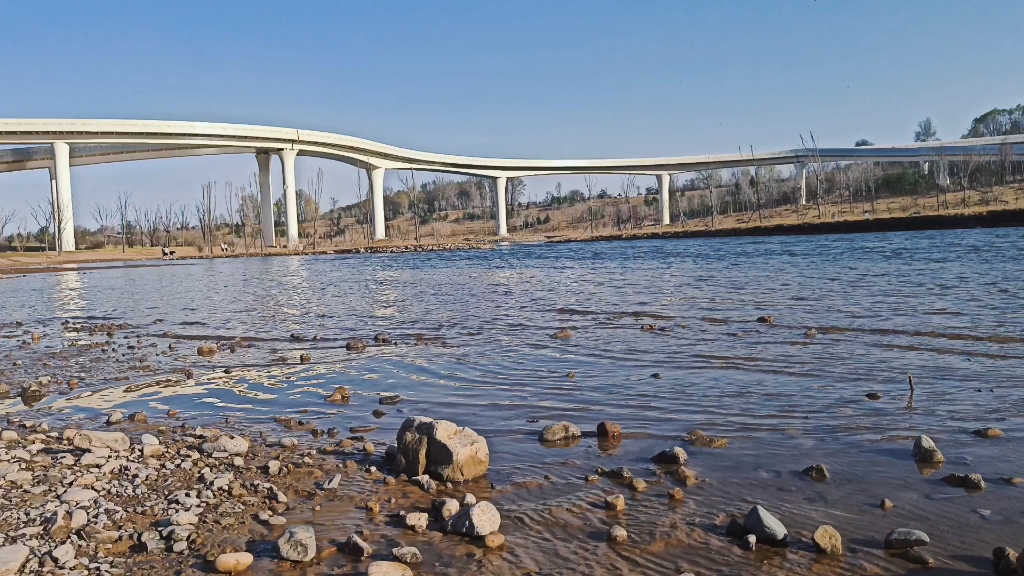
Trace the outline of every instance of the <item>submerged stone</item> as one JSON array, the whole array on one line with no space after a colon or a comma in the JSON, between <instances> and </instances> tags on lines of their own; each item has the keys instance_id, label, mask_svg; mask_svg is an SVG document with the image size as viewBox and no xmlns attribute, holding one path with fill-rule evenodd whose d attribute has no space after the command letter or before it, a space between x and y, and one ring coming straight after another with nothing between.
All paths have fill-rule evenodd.
<instances>
[{"instance_id":1,"label":"submerged stone","mask_svg":"<svg viewBox=\"0 0 1024 576\"><path fill-rule=\"evenodd\" d=\"M582 436L582 433L576 425L566 421L561 421L544 427L539 435L540 442L557 442L568 441Z\"/></svg>"}]
</instances>

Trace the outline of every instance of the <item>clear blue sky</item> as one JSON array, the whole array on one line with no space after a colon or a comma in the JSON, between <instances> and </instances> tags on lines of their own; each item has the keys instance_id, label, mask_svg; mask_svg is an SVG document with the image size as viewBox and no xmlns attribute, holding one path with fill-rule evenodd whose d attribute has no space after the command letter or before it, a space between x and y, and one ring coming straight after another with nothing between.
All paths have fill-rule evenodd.
<instances>
[{"instance_id":1,"label":"clear blue sky","mask_svg":"<svg viewBox=\"0 0 1024 576\"><path fill-rule=\"evenodd\" d=\"M752 145L760 151L798 147L798 134L813 131L822 145L849 145L862 136L879 144L909 142L918 119L931 115L943 139L958 137L980 112L1024 102L1024 2L903 1L669 2L644 1L280 2L10 2L0 13L0 117L177 119L278 125L338 132L428 151L506 157L619 157L727 153ZM110 202L118 190L132 190L144 202L168 199L191 203L206 180L244 182L256 165L250 156L140 162L73 169L73 190L78 224L93 225L86 211L96 202ZM0 175L0 204L27 214L29 203L44 199L49 187L45 171ZM348 203L354 199L354 169L300 158L297 176L301 185L316 166L325 166L327 194ZM528 178L528 192L539 198L554 185L555 178ZM564 189L582 188L582 177L560 177ZM603 184L617 191L618 178L605 177Z\"/></svg>"}]
</instances>

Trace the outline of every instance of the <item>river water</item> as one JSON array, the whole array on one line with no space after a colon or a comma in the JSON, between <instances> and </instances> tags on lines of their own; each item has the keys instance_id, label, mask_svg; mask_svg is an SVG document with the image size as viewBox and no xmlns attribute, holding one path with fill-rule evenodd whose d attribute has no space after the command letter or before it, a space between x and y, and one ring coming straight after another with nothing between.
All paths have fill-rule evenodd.
<instances>
[{"instance_id":1,"label":"river water","mask_svg":"<svg viewBox=\"0 0 1024 576\"><path fill-rule=\"evenodd\" d=\"M169 407L195 425L230 421L249 430L282 434L272 418L283 415L315 420L321 428L375 425L371 438L392 440L404 416L419 415L450 419L488 438L492 469L478 489L503 509L506 549L461 563L457 545L437 543L437 561L420 573L509 573L788 574L903 574L914 567L881 551L882 536L901 526L928 531L937 574L990 573L989 551L996 545L1024 545L1024 489L998 479L1024 475L1021 451L1024 434L1024 231L1007 229L798 237L712 239L524 245L462 252L227 259L88 268L0 280L0 379L15 385L45 375L82 382L74 392L62 386L30 409L18 397L0 401L0 410L60 424L101 420L104 409L147 410L153 423ZM720 532L729 515L741 514L760 502L782 519L794 536L790 547L743 552ZM659 478L649 456L672 445L687 447L691 467L704 479L675 504L664 496L676 481ZM588 433L603 419L621 423L625 438L612 446L587 437L575 446L550 448L536 441L541 427L567 419ZM582 479L597 466L627 466L652 485L646 493L631 494L605 480L587 484ZM929 434L948 458L941 471L918 470L910 454L916 434ZM808 541L816 526L828 523L844 534L843 558L818 556ZM979 472L989 484L984 493L969 493L938 480L949 472ZM64 320L72 324L128 323L108 349L106 337L65 331ZM349 337L371 338L377 330L389 332L398 344L346 353ZM694 428L729 440L724 450L687 446L680 439ZM611 516L596 506L603 494L627 493L627 511ZM798 472L814 462L827 465L832 480L816 484ZM629 543L611 547L603 533L616 522L630 531ZM339 384L353 389L352 404L339 406L323 400ZM982 426L998 426L1007 436L986 441L969 433ZM210 360L196 356L197 344L221 342L223 350ZM399 406L379 406L378 396L394 392L406 398ZM187 384L176 371L187 365L196 373ZM550 337L562 327L575 333L569 340ZM897 505L887 513L877 508L883 496ZM754 322L759 315L774 315L774 325ZM907 373L913 374L917 392L910 398ZM313 356L307 365L296 362L301 351ZM390 412L381 419L370 414L378 407Z\"/></svg>"}]
</instances>

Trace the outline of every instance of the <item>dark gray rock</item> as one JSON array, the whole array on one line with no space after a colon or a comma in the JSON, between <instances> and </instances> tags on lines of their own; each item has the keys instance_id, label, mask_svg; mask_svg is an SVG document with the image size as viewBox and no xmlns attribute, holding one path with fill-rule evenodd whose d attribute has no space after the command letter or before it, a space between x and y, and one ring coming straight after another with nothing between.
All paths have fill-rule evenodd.
<instances>
[{"instance_id":1,"label":"dark gray rock","mask_svg":"<svg viewBox=\"0 0 1024 576\"><path fill-rule=\"evenodd\" d=\"M755 505L748 513L744 520L744 528L747 533L755 535L758 541L771 544L784 542L788 537L788 532L784 525L773 515L760 505Z\"/></svg>"}]
</instances>

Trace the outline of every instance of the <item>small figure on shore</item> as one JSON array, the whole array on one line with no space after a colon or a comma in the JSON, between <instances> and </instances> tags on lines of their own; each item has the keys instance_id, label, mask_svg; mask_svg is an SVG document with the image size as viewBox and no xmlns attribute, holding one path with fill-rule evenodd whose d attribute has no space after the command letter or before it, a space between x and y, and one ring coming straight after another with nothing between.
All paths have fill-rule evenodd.
<instances>
[{"instance_id":1,"label":"small figure on shore","mask_svg":"<svg viewBox=\"0 0 1024 576\"><path fill-rule=\"evenodd\" d=\"M229 251L229 249L226 243L222 241L221 246L221 252L224 253L228 253Z\"/></svg>"}]
</instances>

